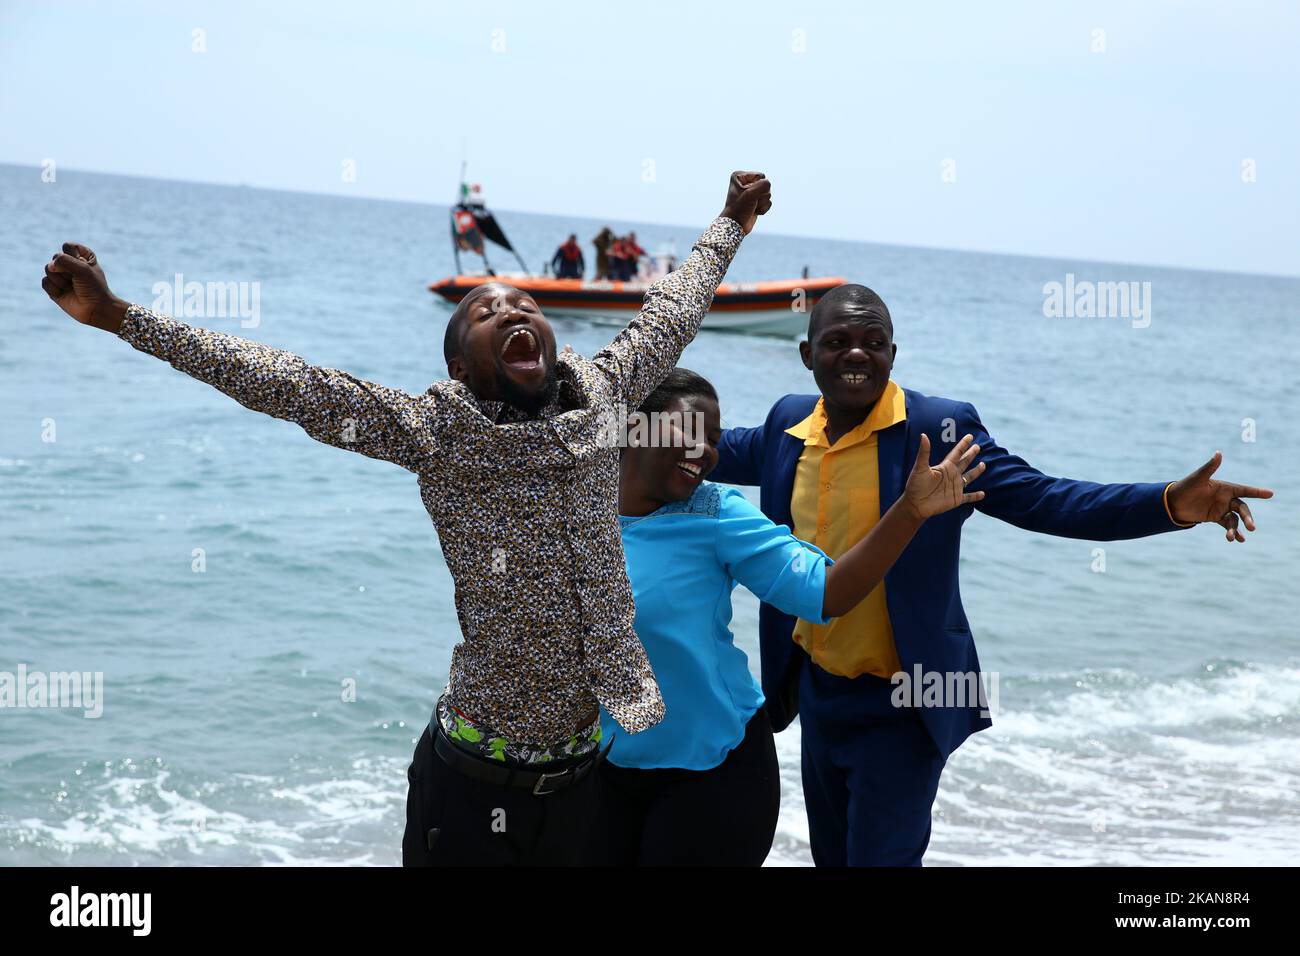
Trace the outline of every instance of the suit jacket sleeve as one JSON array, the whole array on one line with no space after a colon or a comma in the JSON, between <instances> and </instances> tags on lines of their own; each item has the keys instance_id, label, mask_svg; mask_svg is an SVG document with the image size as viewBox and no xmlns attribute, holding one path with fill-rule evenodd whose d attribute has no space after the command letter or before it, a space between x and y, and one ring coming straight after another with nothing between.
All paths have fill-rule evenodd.
<instances>
[{"instance_id":1,"label":"suit jacket sleeve","mask_svg":"<svg viewBox=\"0 0 1300 956\"><path fill-rule=\"evenodd\" d=\"M984 513L1027 530L1080 539L1097 540L1131 539L1179 529L1167 512L1164 496L1166 483L1124 483L1106 484L1047 476L1001 446L989 434L973 405L963 403L958 406L956 435L972 434L981 449L979 460L986 463L986 472L971 485L971 490L984 490L985 498L974 507Z\"/></svg>"},{"instance_id":2,"label":"suit jacket sleeve","mask_svg":"<svg viewBox=\"0 0 1300 956\"><path fill-rule=\"evenodd\" d=\"M712 481L741 485L757 485L761 483L761 468L765 443L765 426L751 427L736 427L723 430L718 448L719 456L717 465L707 478Z\"/></svg>"}]
</instances>

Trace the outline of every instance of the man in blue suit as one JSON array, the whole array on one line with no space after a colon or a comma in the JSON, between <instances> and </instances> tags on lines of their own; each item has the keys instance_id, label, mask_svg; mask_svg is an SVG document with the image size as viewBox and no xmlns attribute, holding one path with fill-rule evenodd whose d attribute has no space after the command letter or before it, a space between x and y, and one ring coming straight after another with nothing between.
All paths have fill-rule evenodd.
<instances>
[{"instance_id":1,"label":"man in blue suit","mask_svg":"<svg viewBox=\"0 0 1300 956\"><path fill-rule=\"evenodd\" d=\"M1181 481L1144 484L1101 484L1046 476L995 443L972 405L903 389L889 379L896 352L889 309L871 289L849 283L832 290L814 307L800 354L822 395L788 395L775 402L763 426L725 430L712 480L760 487L760 507L768 517L835 557L867 531L900 495L923 432L940 458L964 435L973 434L987 468L971 489L985 491L984 500L927 521L877 590L853 612L822 627L794 619L765 604L760 609L760 648L763 692L775 731L801 716L802 772L813 857L816 865L919 865L929 841L931 809L946 759L969 735L991 726L974 641L960 600L958 570L961 527L974 508L1027 530L1096 541L1135 538L1214 521L1225 527L1227 541L1245 542L1241 529L1256 530L1246 498L1269 498L1270 490L1214 480L1220 454Z\"/></svg>"}]
</instances>

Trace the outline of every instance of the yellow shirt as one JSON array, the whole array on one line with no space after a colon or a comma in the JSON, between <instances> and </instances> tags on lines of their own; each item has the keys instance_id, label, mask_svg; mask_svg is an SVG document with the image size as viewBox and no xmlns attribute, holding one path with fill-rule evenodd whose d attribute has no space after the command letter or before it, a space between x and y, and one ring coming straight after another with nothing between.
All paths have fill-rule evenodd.
<instances>
[{"instance_id":1,"label":"yellow shirt","mask_svg":"<svg viewBox=\"0 0 1300 956\"><path fill-rule=\"evenodd\" d=\"M906 419L905 392L891 380L865 420L830 447L827 440L824 401L820 399L809 417L785 431L805 443L798 463L791 500L795 536L816 545L836 560L873 528L881 516L878 458L878 432ZM849 613L822 626L798 619L794 632L794 638L824 670L840 676L853 677L868 673L887 678L901 670L886 602L884 581Z\"/></svg>"}]
</instances>

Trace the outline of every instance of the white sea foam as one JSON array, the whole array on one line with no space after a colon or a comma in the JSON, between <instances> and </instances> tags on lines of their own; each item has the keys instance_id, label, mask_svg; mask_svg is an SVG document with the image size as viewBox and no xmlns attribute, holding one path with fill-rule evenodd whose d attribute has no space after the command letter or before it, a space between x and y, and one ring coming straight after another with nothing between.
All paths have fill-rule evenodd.
<instances>
[{"instance_id":1,"label":"white sea foam","mask_svg":"<svg viewBox=\"0 0 1300 956\"><path fill-rule=\"evenodd\" d=\"M1294 796L1300 786L1300 668L1234 667L1193 679L1150 682L1119 671L1062 682L1068 693L1040 678L1015 695L992 730L974 736L949 760L935 808L933 837L927 859L929 865L991 864L996 865L1291 864L1300 841L1300 812ZM28 817L0 824L0 846L14 862L118 863L133 862L389 865L398 863L405 794L405 759L360 757L332 775L302 769L296 777L238 774L221 779L179 782L170 767L110 765L98 779L91 775L44 819ZM781 815L769 865L807 865L811 862L799 770L798 724L776 736L782 781ZM1035 695L1034 710L1019 710Z\"/></svg>"},{"instance_id":2,"label":"white sea foam","mask_svg":"<svg viewBox=\"0 0 1300 956\"><path fill-rule=\"evenodd\" d=\"M355 760L350 778L289 783L264 776L238 774L221 783L176 786L168 769L144 775L111 776L93 783L77 802L86 808L49 819L28 818L0 824L0 845L14 862L58 862L83 865L124 863L392 865L399 861L405 763L397 760Z\"/></svg>"},{"instance_id":3,"label":"white sea foam","mask_svg":"<svg viewBox=\"0 0 1300 956\"><path fill-rule=\"evenodd\" d=\"M1123 671L1086 675L1076 680L1035 680L1003 687L1003 708L993 728L967 741L948 761L936 803L928 864L1085 865L1294 865L1300 830L1300 669L1208 665L1199 677L1154 682ZM791 729L776 737L782 766L783 802L779 831L768 865L796 865L808 862L808 834L799 787L799 736Z\"/></svg>"}]
</instances>

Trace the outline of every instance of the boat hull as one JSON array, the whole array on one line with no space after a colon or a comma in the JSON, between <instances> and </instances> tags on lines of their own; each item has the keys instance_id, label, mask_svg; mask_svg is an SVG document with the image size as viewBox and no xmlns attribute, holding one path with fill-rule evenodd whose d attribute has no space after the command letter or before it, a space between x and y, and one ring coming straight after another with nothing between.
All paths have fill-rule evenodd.
<instances>
[{"instance_id":1,"label":"boat hull","mask_svg":"<svg viewBox=\"0 0 1300 956\"><path fill-rule=\"evenodd\" d=\"M747 283L722 283L702 327L707 329L781 335L803 334L807 326L807 313L826 292L846 281L838 277L813 278ZM641 306L649 282L605 280L594 281L503 274L496 276L459 275L431 283L428 290L455 304L476 287L492 282L502 282L528 293L545 312L624 321Z\"/></svg>"}]
</instances>

